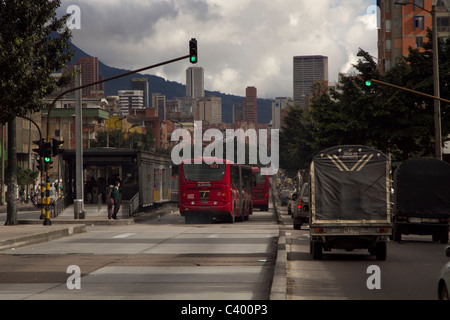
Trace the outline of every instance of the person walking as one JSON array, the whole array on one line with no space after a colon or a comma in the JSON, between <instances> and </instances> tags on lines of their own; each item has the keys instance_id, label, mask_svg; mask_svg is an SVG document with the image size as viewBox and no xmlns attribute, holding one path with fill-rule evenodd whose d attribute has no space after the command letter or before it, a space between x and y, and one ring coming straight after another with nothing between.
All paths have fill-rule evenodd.
<instances>
[{"instance_id":1,"label":"person walking","mask_svg":"<svg viewBox=\"0 0 450 320\"><path fill-rule=\"evenodd\" d=\"M112 219L117 220L118 220L117 215L118 212L120 207L120 197L119 192L120 182L118 181L116 181L113 188L111 196L114 202L114 210L112 215Z\"/></svg>"}]
</instances>

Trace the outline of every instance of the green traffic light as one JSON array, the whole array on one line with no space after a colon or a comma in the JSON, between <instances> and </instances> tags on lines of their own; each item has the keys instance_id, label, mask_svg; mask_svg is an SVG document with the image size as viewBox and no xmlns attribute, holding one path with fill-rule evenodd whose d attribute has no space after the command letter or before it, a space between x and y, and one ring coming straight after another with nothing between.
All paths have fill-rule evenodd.
<instances>
[{"instance_id":1,"label":"green traffic light","mask_svg":"<svg viewBox=\"0 0 450 320\"><path fill-rule=\"evenodd\" d=\"M46 156L45 158L44 156L44 162L46 163L50 163L51 161L51 157Z\"/></svg>"},{"instance_id":2,"label":"green traffic light","mask_svg":"<svg viewBox=\"0 0 450 320\"><path fill-rule=\"evenodd\" d=\"M372 85L372 81L368 80L366 80L365 83L366 86L369 87Z\"/></svg>"},{"instance_id":3,"label":"green traffic light","mask_svg":"<svg viewBox=\"0 0 450 320\"><path fill-rule=\"evenodd\" d=\"M191 64L192 63L196 63L197 61L197 57L195 56L191 56L190 59Z\"/></svg>"}]
</instances>

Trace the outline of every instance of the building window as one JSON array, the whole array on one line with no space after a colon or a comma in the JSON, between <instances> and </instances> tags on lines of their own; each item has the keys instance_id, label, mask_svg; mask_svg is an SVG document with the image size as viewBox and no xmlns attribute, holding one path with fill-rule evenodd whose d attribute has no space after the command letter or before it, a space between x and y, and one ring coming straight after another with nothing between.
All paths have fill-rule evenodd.
<instances>
[{"instance_id":1,"label":"building window","mask_svg":"<svg viewBox=\"0 0 450 320\"><path fill-rule=\"evenodd\" d=\"M414 0L414 2L415 6L419 7L424 8L424 0Z\"/></svg>"},{"instance_id":2,"label":"building window","mask_svg":"<svg viewBox=\"0 0 450 320\"><path fill-rule=\"evenodd\" d=\"M416 48L421 48L423 45L423 37L416 37L415 40Z\"/></svg>"},{"instance_id":3,"label":"building window","mask_svg":"<svg viewBox=\"0 0 450 320\"><path fill-rule=\"evenodd\" d=\"M415 16L414 19L414 30L419 29L425 30L424 29L424 16Z\"/></svg>"}]
</instances>

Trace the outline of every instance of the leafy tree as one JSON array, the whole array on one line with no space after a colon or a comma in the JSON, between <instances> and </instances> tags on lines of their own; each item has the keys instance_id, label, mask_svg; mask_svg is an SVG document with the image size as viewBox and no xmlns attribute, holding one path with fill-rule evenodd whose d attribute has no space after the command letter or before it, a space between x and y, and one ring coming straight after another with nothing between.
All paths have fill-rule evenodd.
<instances>
[{"instance_id":1,"label":"leafy tree","mask_svg":"<svg viewBox=\"0 0 450 320\"><path fill-rule=\"evenodd\" d=\"M68 15L61 18L56 17L56 10L60 5L62 1L54 0L14 1L0 0L0 91L1 101L0 124L8 123L8 156L7 182L8 186L7 203L7 216L6 225L17 224L17 208L15 198L17 190L17 159L15 145L15 117L38 111L47 105L42 99L61 86L67 85L73 74L69 73L58 80L52 77L52 73L65 67L72 57L69 41L71 36L70 30L65 25Z\"/></svg>"},{"instance_id":2,"label":"leafy tree","mask_svg":"<svg viewBox=\"0 0 450 320\"><path fill-rule=\"evenodd\" d=\"M313 139L312 138L314 127L312 121L311 114L305 108L298 106L289 106L284 120L285 124L280 132L280 166L285 169L289 169L296 170L308 168L312 158Z\"/></svg>"}]
</instances>

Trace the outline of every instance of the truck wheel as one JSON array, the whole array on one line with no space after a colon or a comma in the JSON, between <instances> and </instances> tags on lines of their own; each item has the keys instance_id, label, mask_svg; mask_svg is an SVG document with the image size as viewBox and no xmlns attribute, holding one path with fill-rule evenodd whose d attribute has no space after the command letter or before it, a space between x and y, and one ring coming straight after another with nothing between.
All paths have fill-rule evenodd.
<instances>
[{"instance_id":1,"label":"truck wheel","mask_svg":"<svg viewBox=\"0 0 450 320\"><path fill-rule=\"evenodd\" d=\"M445 230L441 233L440 238L440 243L445 244L447 244L449 239L449 233L447 228L445 228Z\"/></svg>"},{"instance_id":2,"label":"truck wheel","mask_svg":"<svg viewBox=\"0 0 450 320\"><path fill-rule=\"evenodd\" d=\"M378 260L382 260L382 261L386 260L387 254L387 246L386 242L377 242L376 245L375 253L377 261Z\"/></svg>"},{"instance_id":3,"label":"truck wheel","mask_svg":"<svg viewBox=\"0 0 450 320\"><path fill-rule=\"evenodd\" d=\"M400 226L398 226L394 224L393 228L393 232L392 236L394 241L399 242L401 241L402 235L401 231L399 227Z\"/></svg>"},{"instance_id":4,"label":"truck wheel","mask_svg":"<svg viewBox=\"0 0 450 320\"><path fill-rule=\"evenodd\" d=\"M323 244L320 242L312 242L312 249L313 259L318 260L320 260L322 258L322 254Z\"/></svg>"}]
</instances>

